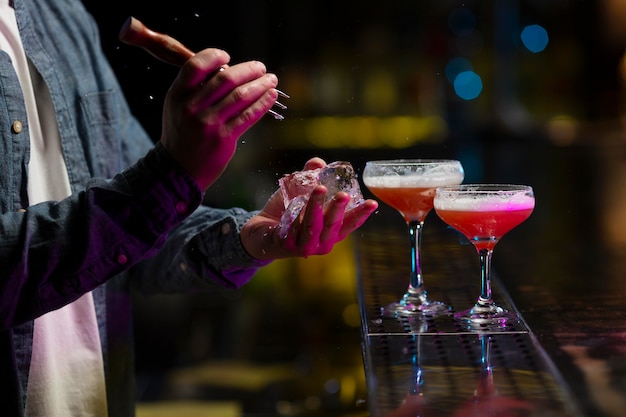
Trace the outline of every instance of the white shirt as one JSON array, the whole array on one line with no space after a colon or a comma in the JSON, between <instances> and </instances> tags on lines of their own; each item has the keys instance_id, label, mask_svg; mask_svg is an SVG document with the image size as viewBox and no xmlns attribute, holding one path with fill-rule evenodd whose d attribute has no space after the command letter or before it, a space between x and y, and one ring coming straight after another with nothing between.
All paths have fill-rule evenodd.
<instances>
[{"instance_id":1,"label":"white shirt","mask_svg":"<svg viewBox=\"0 0 626 417\"><path fill-rule=\"evenodd\" d=\"M30 367L26 404L26 417L60 417L79 416L108 417L102 353L92 293L88 293L69 305L37 318L34 323L33 352ZM68 196L71 192L51 97L43 79L26 58L19 35L14 11L8 0L0 0L0 49L9 54L22 86L27 113L30 136L30 159L28 169L28 197L31 205L50 200L58 201Z\"/></svg>"}]
</instances>

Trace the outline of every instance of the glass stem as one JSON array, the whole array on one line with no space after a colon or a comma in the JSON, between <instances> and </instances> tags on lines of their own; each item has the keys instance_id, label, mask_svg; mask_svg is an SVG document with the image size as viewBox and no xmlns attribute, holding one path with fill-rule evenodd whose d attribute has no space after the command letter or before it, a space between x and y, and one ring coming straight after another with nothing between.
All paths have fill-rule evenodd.
<instances>
[{"instance_id":1,"label":"glass stem","mask_svg":"<svg viewBox=\"0 0 626 417\"><path fill-rule=\"evenodd\" d=\"M481 294L478 300L478 304L484 306L493 304L491 284L491 262L493 250L491 249L482 249L478 251L480 263L481 275Z\"/></svg>"},{"instance_id":2,"label":"glass stem","mask_svg":"<svg viewBox=\"0 0 626 417\"><path fill-rule=\"evenodd\" d=\"M422 231L424 222L418 221L410 221L408 223L410 239L411 253L411 271L410 290L415 290L412 292L421 292L423 289L423 285L421 267L420 252L422 236Z\"/></svg>"},{"instance_id":3,"label":"glass stem","mask_svg":"<svg viewBox=\"0 0 626 417\"><path fill-rule=\"evenodd\" d=\"M487 396L495 393L493 382L493 371L490 360L491 352L491 337L482 333L479 337L481 344L481 368L480 377L477 389L477 396Z\"/></svg>"},{"instance_id":4,"label":"glass stem","mask_svg":"<svg viewBox=\"0 0 626 417\"><path fill-rule=\"evenodd\" d=\"M421 364L421 334L416 335L412 335L413 340L415 340L416 344L415 351L412 357L413 379L413 386L411 387L410 394L414 395L418 395L422 394L424 381L422 373Z\"/></svg>"}]
</instances>

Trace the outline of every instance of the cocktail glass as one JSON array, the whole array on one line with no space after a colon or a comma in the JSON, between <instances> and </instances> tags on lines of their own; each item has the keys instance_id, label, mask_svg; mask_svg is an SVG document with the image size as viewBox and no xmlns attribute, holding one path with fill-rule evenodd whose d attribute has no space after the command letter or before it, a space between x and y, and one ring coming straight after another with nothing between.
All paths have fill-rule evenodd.
<instances>
[{"instance_id":1,"label":"cocktail glass","mask_svg":"<svg viewBox=\"0 0 626 417\"><path fill-rule=\"evenodd\" d=\"M385 307L385 312L397 315L425 315L434 316L449 312L452 308L441 301L433 301L428 297L424 285L421 268L420 251L424 221L428 213L432 210L435 190L439 186L460 184L464 178L464 171L460 162L456 160L434 159L400 159L396 160L367 161L362 175L364 183L375 196L398 211L403 217L408 227L411 247L411 272L409 285L407 291L400 300Z\"/></svg>"},{"instance_id":2,"label":"cocktail glass","mask_svg":"<svg viewBox=\"0 0 626 417\"><path fill-rule=\"evenodd\" d=\"M434 200L435 211L443 221L469 239L479 254L481 270L481 293L473 308L455 313L454 318L471 327L503 327L519 320L518 314L506 310L496 304L492 297L491 282L491 262L494 247L504 235L524 221L531 215L535 205L535 199L532 187L524 185L498 184L467 184L455 186L445 186L437 189Z\"/></svg>"}]
</instances>

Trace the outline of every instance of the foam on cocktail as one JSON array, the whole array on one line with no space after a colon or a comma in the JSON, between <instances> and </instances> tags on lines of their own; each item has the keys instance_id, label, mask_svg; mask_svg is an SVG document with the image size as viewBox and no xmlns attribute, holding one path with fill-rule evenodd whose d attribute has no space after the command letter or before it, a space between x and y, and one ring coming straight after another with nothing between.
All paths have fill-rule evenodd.
<instances>
[{"instance_id":1,"label":"foam on cocktail","mask_svg":"<svg viewBox=\"0 0 626 417\"><path fill-rule=\"evenodd\" d=\"M416 188L432 188L454 184L460 184L465 176L456 169L451 172L447 172L441 169L434 170L421 173L413 173L406 175L389 175L365 178L364 181L368 187L393 188L403 188L407 187Z\"/></svg>"},{"instance_id":2,"label":"foam on cocktail","mask_svg":"<svg viewBox=\"0 0 626 417\"><path fill-rule=\"evenodd\" d=\"M491 194L487 195L475 195L471 196L463 195L448 196L435 198L434 205L435 209L441 210L464 211L510 211L525 210L534 208L535 202L534 198L524 194L506 195L496 195Z\"/></svg>"}]
</instances>

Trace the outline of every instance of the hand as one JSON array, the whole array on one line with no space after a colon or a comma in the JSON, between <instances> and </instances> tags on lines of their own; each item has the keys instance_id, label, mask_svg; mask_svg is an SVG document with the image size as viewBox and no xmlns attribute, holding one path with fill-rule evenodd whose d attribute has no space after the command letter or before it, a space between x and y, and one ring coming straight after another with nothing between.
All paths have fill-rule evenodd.
<instances>
[{"instance_id":1,"label":"hand","mask_svg":"<svg viewBox=\"0 0 626 417\"><path fill-rule=\"evenodd\" d=\"M259 214L253 217L243 225L240 236L244 247L253 258L265 260L293 257L307 257L311 255L321 255L329 253L335 244L343 239L362 225L365 221L378 207L378 203L374 200L367 200L346 212L350 197L346 192L338 192L324 209L324 202L327 190L325 186L319 185L313 191L308 202L291 226L286 237L281 239L278 229L281 217L285 209L281 193L278 189L270 198ZM306 163L304 169L309 170L323 167L327 164L321 158L313 158Z\"/></svg>"},{"instance_id":2,"label":"hand","mask_svg":"<svg viewBox=\"0 0 626 417\"><path fill-rule=\"evenodd\" d=\"M226 52L218 49L206 49L191 57L182 67L165 98L161 143L195 180L200 188L204 191L220 176L234 155L239 137L265 115L279 97L275 88L278 82L276 75L266 73L266 65L255 60L227 67L230 57Z\"/></svg>"}]
</instances>

